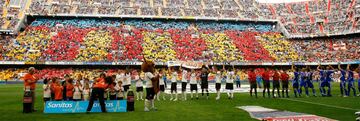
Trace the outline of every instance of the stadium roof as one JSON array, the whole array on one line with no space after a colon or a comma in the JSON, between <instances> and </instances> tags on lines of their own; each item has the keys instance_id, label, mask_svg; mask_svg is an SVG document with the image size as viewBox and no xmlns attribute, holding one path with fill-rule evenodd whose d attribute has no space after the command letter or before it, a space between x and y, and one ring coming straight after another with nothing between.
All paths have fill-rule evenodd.
<instances>
[{"instance_id":1,"label":"stadium roof","mask_svg":"<svg viewBox=\"0 0 360 121\"><path fill-rule=\"evenodd\" d=\"M260 3L288 3L299 2L310 1L314 1L312 0L256 0Z\"/></svg>"}]
</instances>

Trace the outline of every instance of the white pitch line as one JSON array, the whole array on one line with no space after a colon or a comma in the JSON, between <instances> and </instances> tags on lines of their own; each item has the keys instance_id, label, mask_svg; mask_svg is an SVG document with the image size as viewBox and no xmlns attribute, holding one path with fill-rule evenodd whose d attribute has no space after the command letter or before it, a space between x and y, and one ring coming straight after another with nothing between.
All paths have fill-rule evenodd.
<instances>
[{"instance_id":1,"label":"white pitch line","mask_svg":"<svg viewBox=\"0 0 360 121\"><path fill-rule=\"evenodd\" d=\"M337 106L329 105L320 103L316 103L308 101L297 100L295 99L284 98L280 98L280 99L293 101L298 102L306 103L311 104L324 106L329 107L341 109L349 110L356 111L360 111L360 109L349 108L345 107Z\"/></svg>"}]
</instances>

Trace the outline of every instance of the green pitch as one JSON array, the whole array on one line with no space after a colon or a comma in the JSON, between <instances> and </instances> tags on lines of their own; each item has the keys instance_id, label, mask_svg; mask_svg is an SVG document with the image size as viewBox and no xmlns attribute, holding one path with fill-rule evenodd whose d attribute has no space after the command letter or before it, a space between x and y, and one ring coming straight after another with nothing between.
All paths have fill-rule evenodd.
<instances>
[{"instance_id":1,"label":"green pitch","mask_svg":"<svg viewBox=\"0 0 360 121\"><path fill-rule=\"evenodd\" d=\"M159 110L156 112L144 112L143 107L144 101L135 101L135 112L121 113L108 113L104 114L100 113L88 114L42 114L43 105L41 85L38 85L37 94L37 100L35 108L39 111L31 114L22 114L22 85L18 84L19 85L0 85L0 120L3 121L93 121L97 120L110 121L115 121L119 120L132 121L238 121L253 120L248 113L236 108L236 106L252 105L256 105L274 109L283 110L313 114L339 120L344 121L352 121L356 118L353 112L360 111L360 97L346 97L348 98L339 97L339 91L338 84L333 84L333 97L310 97L294 98L291 90L290 94L292 97L287 99L283 99L261 98L262 94L259 93L259 99L251 98L248 93L236 94L234 99L230 100L226 98L226 94L222 94L222 98L218 101L215 100L215 94L211 94L209 101L202 97L198 100L176 101L178 102L168 101L164 101L156 102L156 105ZM316 89L318 94L318 89Z\"/></svg>"}]
</instances>

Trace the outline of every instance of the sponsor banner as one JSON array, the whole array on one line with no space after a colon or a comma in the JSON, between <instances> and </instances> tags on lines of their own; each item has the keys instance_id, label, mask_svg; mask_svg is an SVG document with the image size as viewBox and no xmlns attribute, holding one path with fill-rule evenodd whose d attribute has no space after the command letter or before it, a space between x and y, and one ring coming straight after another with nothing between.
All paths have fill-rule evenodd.
<instances>
[{"instance_id":1,"label":"sponsor banner","mask_svg":"<svg viewBox=\"0 0 360 121\"><path fill-rule=\"evenodd\" d=\"M336 50L346 50L346 44L345 43L341 43L339 44L333 44L333 49Z\"/></svg>"},{"instance_id":2,"label":"sponsor banner","mask_svg":"<svg viewBox=\"0 0 360 121\"><path fill-rule=\"evenodd\" d=\"M306 63L300 62L295 62L294 65L306 65Z\"/></svg>"},{"instance_id":3,"label":"sponsor banner","mask_svg":"<svg viewBox=\"0 0 360 121\"><path fill-rule=\"evenodd\" d=\"M75 62L66 61L65 60L64 65L73 65L74 63Z\"/></svg>"},{"instance_id":4,"label":"sponsor banner","mask_svg":"<svg viewBox=\"0 0 360 121\"><path fill-rule=\"evenodd\" d=\"M112 62L103 62L98 65L112 65Z\"/></svg>"},{"instance_id":5,"label":"sponsor banner","mask_svg":"<svg viewBox=\"0 0 360 121\"><path fill-rule=\"evenodd\" d=\"M262 65L273 65L273 63L262 63Z\"/></svg>"},{"instance_id":6,"label":"sponsor banner","mask_svg":"<svg viewBox=\"0 0 360 121\"><path fill-rule=\"evenodd\" d=\"M224 65L226 63L214 62L211 64L216 65Z\"/></svg>"},{"instance_id":7,"label":"sponsor banner","mask_svg":"<svg viewBox=\"0 0 360 121\"><path fill-rule=\"evenodd\" d=\"M319 64L315 62L311 62L309 63L305 63L305 65L317 65Z\"/></svg>"},{"instance_id":8,"label":"sponsor banner","mask_svg":"<svg viewBox=\"0 0 360 121\"><path fill-rule=\"evenodd\" d=\"M292 64L287 62L283 63L275 62L274 65L290 65Z\"/></svg>"},{"instance_id":9,"label":"sponsor banner","mask_svg":"<svg viewBox=\"0 0 360 121\"><path fill-rule=\"evenodd\" d=\"M182 62L180 61L168 61L167 64L168 67L175 66L180 66Z\"/></svg>"},{"instance_id":10,"label":"sponsor banner","mask_svg":"<svg viewBox=\"0 0 360 121\"><path fill-rule=\"evenodd\" d=\"M244 62L231 62L230 65L244 65Z\"/></svg>"},{"instance_id":11,"label":"sponsor banner","mask_svg":"<svg viewBox=\"0 0 360 121\"><path fill-rule=\"evenodd\" d=\"M112 62L84 62L85 65L112 65Z\"/></svg>"},{"instance_id":12,"label":"sponsor banner","mask_svg":"<svg viewBox=\"0 0 360 121\"><path fill-rule=\"evenodd\" d=\"M244 110L248 112L252 118L265 121L336 121L336 120L323 117L315 115L308 114L302 113L293 112L287 111L281 111L274 109L267 108L259 106L239 106L241 107L237 107L237 108Z\"/></svg>"},{"instance_id":13,"label":"sponsor banner","mask_svg":"<svg viewBox=\"0 0 360 121\"><path fill-rule=\"evenodd\" d=\"M155 62L155 65L164 65L164 62ZM141 62L140 66L142 64Z\"/></svg>"},{"instance_id":14,"label":"sponsor banner","mask_svg":"<svg viewBox=\"0 0 360 121\"><path fill-rule=\"evenodd\" d=\"M14 61L16 62L12 62L12 64L18 65L22 65L26 63L23 61Z\"/></svg>"},{"instance_id":15,"label":"sponsor banner","mask_svg":"<svg viewBox=\"0 0 360 121\"><path fill-rule=\"evenodd\" d=\"M184 62L182 63L182 67L188 68L191 69L200 69L202 67L203 63L201 62L191 61L187 61L189 62Z\"/></svg>"},{"instance_id":16,"label":"sponsor banner","mask_svg":"<svg viewBox=\"0 0 360 121\"><path fill-rule=\"evenodd\" d=\"M262 65L262 63L260 62L252 62L248 63L248 65Z\"/></svg>"},{"instance_id":17,"label":"sponsor banner","mask_svg":"<svg viewBox=\"0 0 360 121\"><path fill-rule=\"evenodd\" d=\"M65 62L58 62L57 64L59 65L65 65ZM56 64L56 63L55 64Z\"/></svg>"},{"instance_id":18,"label":"sponsor banner","mask_svg":"<svg viewBox=\"0 0 360 121\"><path fill-rule=\"evenodd\" d=\"M101 63L97 62L84 62L85 65L99 65Z\"/></svg>"},{"instance_id":19,"label":"sponsor banner","mask_svg":"<svg viewBox=\"0 0 360 121\"><path fill-rule=\"evenodd\" d=\"M28 65L32 65L36 64L36 62L32 62L28 61L23 64Z\"/></svg>"},{"instance_id":20,"label":"sponsor banner","mask_svg":"<svg viewBox=\"0 0 360 121\"><path fill-rule=\"evenodd\" d=\"M45 64L46 65L51 65L53 62L46 61Z\"/></svg>"},{"instance_id":21,"label":"sponsor banner","mask_svg":"<svg viewBox=\"0 0 360 121\"><path fill-rule=\"evenodd\" d=\"M14 62L11 61L1 61L0 64L10 64Z\"/></svg>"},{"instance_id":22,"label":"sponsor banner","mask_svg":"<svg viewBox=\"0 0 360 121\"><path fill-rule=\"evenodd\" d=\"M89 101L47 101L44 108L44 113L85 113L88 106ZM107 112L126 112L126 100L107 100L106 102L105 100L106 108ZM98 101L94 101L93 107L91 111L92 112L101 112L101 110L100 105Z\"/></svg>"},{"instance_id":23,"label":"sponsor banner","mask_svg":"<svg viewBox=\"0 0 360 121\"><path fill-rule=\"evenodd\" d=\"M327 65L337 65L339 63L337 62L328 62Z\"/></svg>"},{"instance_id":24,"label":"sponsor banner","mask_svg":"<svg viewBox=\"0 0 360 121\"><path fill-rule=\"evenodd\" d=\"M358 61L354 61L350 62L341 62L341 64L360 64L360 62Z\"/></svg>"},{"instance_id":25,"label":"sponsor banner","mask_svg":"<svg viewBox=\"0 0 360 121\"><path fill-rule=\"evenodd\" d=\"M73 62L74 65L82 65L84 63L82 62Z\"/></svg>"},{"instance_id":26,"label":"sponsor banner","mask_svg":"<svg viewBox=\"0 0 360 121\"><path fill-rule=\"evenodd\" d=\"M217 75L213 74L209 74L208 79L208 81L215 81L215 76Z\"/></svg>"},{"instance_id":27,"label":"sponsor banner","mask_svg":"<svg viewBox=\"0 0 360 121\"><path fill-rule=\"evenodd\" d=\"M38 61L40 62L36 62L36 64L45 64L45 61Z\"/></svg>"},{"instance_id":28,"label":"sponsor banner","mask_svg":"<svg viewBox=\"0 0 360 121\"><path fill-rule=\"evenodd\" d=\"M128 61L122 61L120 62L115 62L115 65L141 65L142 63L142 62Z\"/></svg>"},{"instance_id":29,"label":"sponsor banner","mask_svg":"<svg viewBox=\"0 0 360 121\"><path fill-rule=\"evenodd\" d=\"M331 63L327 62L323 62L325 63L320 63L320 65L329 65Z\"/></svg>"}]
</instances>

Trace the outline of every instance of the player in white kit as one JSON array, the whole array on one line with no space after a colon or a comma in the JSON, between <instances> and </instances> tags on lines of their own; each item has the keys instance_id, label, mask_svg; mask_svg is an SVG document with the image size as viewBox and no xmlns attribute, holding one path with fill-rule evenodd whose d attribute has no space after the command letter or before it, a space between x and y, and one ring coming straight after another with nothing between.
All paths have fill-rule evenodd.
<instances>
[{"instance_id":1,"label":"player in white kit","mask_svg":"<svg viewBox=\"0 0 360 121\"><path fill-rule=\"evenodd\" d=\"M119 70L117 75L116 76L115 81L118 82L120 81L122 85L118 85L121 86L122 86L123 90L123 92L125 92L124 88L125 78L125 72L124 74L123 70Z\"/></svg>"},{"instance_id":2,"label":"player in white kit","mask_svg":"<svg viewBox=\"0 0 360 121\"><path fill-rule=\"evenodd\" d=\"M124 80L124 84L123 82L124 87L123 85L125 92L125 96L127 96L127 93L129 89L131 86L131 71L128 69L126 69Z\"/></svg>"},{"instance_id":3,"label":"player in white kit","mask_svg":"<svg viewBox=\"0 0 360 121\"><path fill-rule=\"evenodd\" d=\"M165 85L166 77L166 73L164 73L164 72L161 68L159 71L159 76L160 76L159 80L160 90L156 95L158 101L160 101L161 91L163 94L165 90ZM164 93L163 95L163 100L166 100L165 95Z\"/></svg>"},{"instance_id":4,"label":"player in white kit","mask_svg":"<svg viewBox=\"0 0 360 121\"><path fill-rule=\"evenodd\" d=\"M220 93L222 76L222 72L219 70L217 70L215 76L215 84L216 82L215 86L217 94L216 100L219 100L220 98L220 94L222 93Z\"/></svg>"},{"instance_id":5,"label":"player in white kit","mask_svg":"<svg viewBox=\"0 0 360 121\"><path fill-rule=\"evenodd\" d=\"M226 84L226 88L228 92L227 93L229 99L232 99L233 97L233 89L234 89L233 85L235 76L234 67L232 69L231 67L227 73Z\"/></svg>"},{"instance_id":6,"label":"player in white kit","mask_svg":"<svg viewBox=\"0 0 360 121\"><path fill-rule=\"evenodd\" d=\"M182 84L182 92L183 100L187 100L186 88L188 81L188 74L187 70L181 68L183 67L180 67L180 68L181 73L182 71L182 82L181 80Z\"/></svg>"},{"instance_id":7,"label":"player in white kit","mask_svg":"<svg viewBox=\"0 0 360 121\"><path fill-rule=\"evenodd\" d=\"M137 73L134 78L135 83L136 87L136 100L143 100L143 79L140 78L141 73L138 71L137 72Z\"/></svg>"},{"instance_id":8,"label":"player in white kit","mask_svg":"<svg viewBox=\"0 0 360 121\"><path fill-rule=\"evenodd\" d=\"M177 81L178 73L176 71L169 68L169 72L171 73L171 96L170 100L175 101L179 100L178 99L177 90ZM175 99L174 97L175 95Z\"/></svg>"},{"instance_id":9,"label":"player in white kit","mask_svg":"<svg viewBox=\"0 0 360 121\"><path fill-rule=\"evenodd\" d=\"M198 99L198 86L197 88L198 82L197 78L198 74L194 71L196 70L192 69L190 75L190 87L191 95L191 99L193 99L193 91L195 91L196 95L196 99Z\"/></svg>"}]
</instances>

